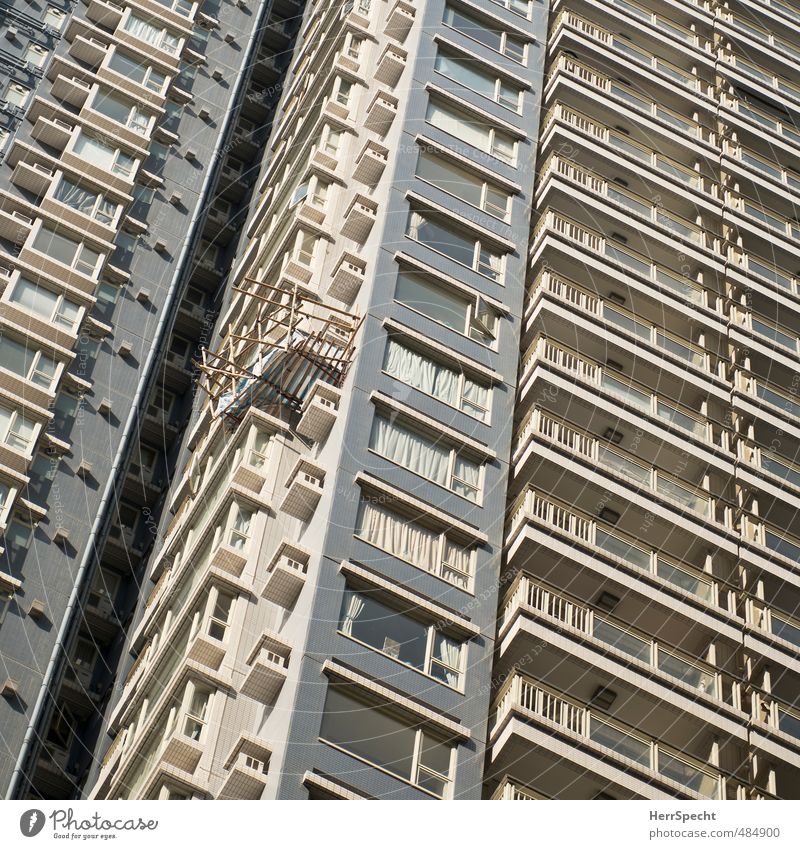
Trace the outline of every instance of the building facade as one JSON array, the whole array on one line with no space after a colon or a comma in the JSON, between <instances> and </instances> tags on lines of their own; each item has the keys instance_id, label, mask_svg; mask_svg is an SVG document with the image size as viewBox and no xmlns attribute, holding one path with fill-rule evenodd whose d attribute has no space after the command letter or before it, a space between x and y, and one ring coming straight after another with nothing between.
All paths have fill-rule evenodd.
<instances>
[{"instance_id":1,"label":"building facade","mask_svg":"<svg viewBox=\"0 0 800 849\"><path fill-rule=\"evenodd\" d=\"M799 628L797 422L796 382L798 342L796 190L798 186L800 10L785 1L719 3L562 0L551 5L527 299L524 317L504 570L509 579L499 612L494 704L490 718L487 795L508 799L566 798L731 799L797 798L800 793L800 715L797 711Z\"/></svg>"},{"instance_id":2,"label":"building facade","mask_svg":"<svg viewBox=\"0 0 800 849\"><path fill-rule=\"evenodd\" d=\"M9 279L25 278L45 225L90 234L98 264L106 239L115 252L91 285L114 284L123 295L90 325L101 338L92 370L62 369L93 411L61 432L40 428L49 452L64 455L39 502L9 459L4 621L0 644L8 678L0 705L10 796L84 793L93 798L441 798L795 798L800 792L800 715L796 702L800 621L796 368L800 356L794 200L798 187L800 12L785 1L366 0L165 10L144 0L119 8L94 0L85 9L64 10L64 37L49 29L42 78L6 143ZM141 6L166 16L158 43L182 58L145 132L160 168L144 167L126 193L151 204L109 233L66 210L77 193L41 171L74 149L60 123L110 133L107 112L92 110L113 53L142 45ZM47 249L34 282L80 289L81 267L53 274ZM145 126L136 112L131 133L113 132L135 152ZM96 187L116 186L118 150ZM35 398L42 370L33 359L25 396ZM38 506L30 545L15 530ZM187 17L185 43L171 42L178 14ZM137 386L117 400L127 365ZM56 506L92 504L56 518ZM2 315L21 333L13 304ZM62 585L61 607L46 601Z\"/></svg>"},{"instance_id":3,"label":"building facade","mask_svg":"<svg viewBox=\"0 0 800 849\"><path fill-rule=\"evenodd\" d=\"M0 203L2 222L2 295L0 299L0 487L2 546L0 576L0 790L11 797L73 798L86 781L113 679L144 576L143 569L192 398L191 361L212 332L220 291L255 175L251 167L267 137L300 8L291 2L227 4L141 1L122 4L94 2L2 5L3 56Z\"/></svg>"}]
</instances>

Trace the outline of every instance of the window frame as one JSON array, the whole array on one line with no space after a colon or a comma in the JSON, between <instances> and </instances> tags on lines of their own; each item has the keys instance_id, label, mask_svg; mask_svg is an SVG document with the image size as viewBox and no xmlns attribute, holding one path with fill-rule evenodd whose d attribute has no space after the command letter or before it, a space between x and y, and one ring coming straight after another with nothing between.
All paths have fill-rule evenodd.
<instances>
[{"instance_id":1,"label":"window frame","mask_svg":"<svg viewBox=\"0 0 800 849\"><path fill-rule=\"evenodd\" d=\"M522 66L527 68L530 41L525 39L521 34L511 33L504 29L499 29L503 22L497 22L498 29L493 29L491 25L484 23L480 18L446 3L442 23L445 27L474 42ZM460 14L469 21L473 23L475 29L482 28L500 35L500 44L498 48L460 29L447 20L450 11L456 14ZM521 59L515 58L514 52L508 52L509 40L521 42Z\"/></svg>"},{"instance_id":2,"label":"window frame","mask_svg":"<svg viewBox=\"0 0 800 849\"><path fill-rule=\"evenodd\" d=\"M479 147L471 141L466 142L472 147L508 166L514 168L518 168L519 148L519 139L514 137L491 124L483 123L479 125L487 131L485 147ZM431 121L429 113L432 107L449 114L450 119L466 127L476 123L466 120L468 113L440 99L430 98L426 109L425 122L430 126L454 138L459 138L449 130L439 126ZM511 155L507 157L497 146L498 133L510 139L513 147Z\"/></svg>"},{"instance_id":3,"label":"window frame","mask_svg":"<svg viewBox=\"0 0 800 849\"><path fill-rule=\"evenodd\" d=\"M487 70L481 61L463 55L459 55L454 51L442 50L440 47L434 61L434 71L443 77L457 84L465 89L510 111L517 115L522 114L522 108L524 89L520 88L514 88L517 92L517 101L516 106L510 106L502 97L503 85L510 86L510 82L505 81L501 74ZM494 79L494 91L491 97L471 86L466 82L444 71L438 66L440 59L448 59L456 64L463 63L473 64L479 69L474 72L483 76L488 80Z\"/></svg>"},{"instance_id":4,"label":"window frame","mask_svg":"<svg viewBox=\"0 0 800 849\"><path fill-rule=\"evenodd\" d=\"M1 300L10 304L14 304L18 308L47 322L54 325L64 332L76 334L85 313L85 306L68 298L65 292L57 292L39 283L35 283L22 275L19 275L13 284L9 284ZM22 301L13 298L22 284L27 284L35 288L36 292L45 291L56 298L54 308L49 311L36 310L23 305ZM67 322L61 312L65 303L77 309L76 316L72 323Z\"/></svg>"}]
</instances>

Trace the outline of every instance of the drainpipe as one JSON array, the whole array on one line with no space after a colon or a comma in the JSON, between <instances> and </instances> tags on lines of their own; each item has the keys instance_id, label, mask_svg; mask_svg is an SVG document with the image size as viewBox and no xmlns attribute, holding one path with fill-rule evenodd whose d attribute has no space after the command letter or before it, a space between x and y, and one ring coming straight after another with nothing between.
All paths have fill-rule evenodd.
<instances>
[{"instance_id":1,"label":"drainpipe","mask_svg":"<svg viewBox=\"0 0 800 849\"><path fill-rule=\"evenodd\" d=\"M182 292L184 271L192 254L197 226L210 200L210 194L222 160L222 154L233 123L234 109L229 108L220 132L217 137L211 160L216 166L207 170L194 212L188 226L176 267L136 391L125 426L84 551L80 565L45 673L10 781L6 797L10 800L16 798L25 777L25 765L39 736L36 730L42 720L47 697L56 682L58 665L72 626L72 619L80 610L80 598L83 582L92 565L95 546L101 543L103 529L115 501L117 478L122 476L136 436L140 413L149 394L160 352L172 328L172 320ZM267 9L271 10L272 4L262 0L256 22L250 33L243 63L238 71L230 104L236 107L247 80L247 71L251 67L258 42L257 35L263 27Z\"/></svg>"}]
</instances>

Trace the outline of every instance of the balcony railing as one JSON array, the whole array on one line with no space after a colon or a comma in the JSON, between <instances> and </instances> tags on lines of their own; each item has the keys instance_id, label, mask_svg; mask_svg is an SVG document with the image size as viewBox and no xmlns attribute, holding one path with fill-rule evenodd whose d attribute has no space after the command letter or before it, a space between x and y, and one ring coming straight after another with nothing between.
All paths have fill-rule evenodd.
<instances>
[{"instance_id":1,"label":"balcony railing","mask_svg":"<svg viewBox=\"0 0 800 849\"><path fill-rule=\"evenodd\" d=\"M581 17L569 10L565 10L556 18L551 31L555 31L562 26L568 26L626 56L645 65L651 69L667 76L690 89L697 91L702 90L701 81L694 75L638 47L631 41L613 33ZM695 46L698 38L695 36Z\"/></svg>"},{"instance_id":2,"label":"balcony railing","mask_svg":"<svg viewBox=\"0 0 800 849\"><path fill-rule=\"evenodd\" d=\"M709 604L718 605L719 585L707 574L692 566L675 562L665 557L656 549L650 548L627 534L578 510L536 492L532 487L528 487L518 498L512 510L509 532L511 537L523 523L531 520L545 525L549 530L564 534L590 546L643 572L653 575Z\"/></svg>"},{"instance_id":3,"label":"balcony railing","mask_svg":"<svg viewBox=\"0 0 800 849\"><path fill-rule=\"evenodd\" d=\"M722 61L754 77L766 86L778 92L800 100L800 87L794 84L782 76L768 72L759 66L729 51L721 51Z\"/></svg>"},{"instance_id":4,"label":"balcony railing","mask_svg":"<svg viewBox=\"0 0 800 849\"><path fill-rule=\"evenodd\" d=\"M711 422L680 404L663 398L643 384L627 379L621 373L610 370L541 335L532 344L523 358L522 371L524 375L539 362L546 361L650 416L661 420L707 442L713 442L714 433Z\"/></svg>"},{"instance_id":5,"label":"balcony railing","mask_svg":"<svg viewBox=\"0 0 800 849\"><path fill-rule=\"evenodd\" d=\"M731 317L734 323L749 330L753 334L767 340L774 345L778 346L796 355L800 355L800 338L795 332L779 326L763 319L748 310L734 305L731 310Z\"/></svg>"},{"instance_id":6,"label":"balcony railing","mask_svg":"<svg viewBox=\"0 0 800 849\"><path fill-rule=\"evenodd\" d=\"M506 776L503 779L495 792L492 796L492 800L518 801L527 800L545 800L547 797Z\"/></svg>"},{"instance_id":7,"label":"balcony railing","mask_svg":"<svg viewBox=\"0 0 800 849\"><path fill-rule=\"evenodd\" d=\"M741 533L745 540L753 542L762 546L797 565L800 565L800 540L782 529L778 529L753 516L745 515L742 519L742 528Z\"/></svg>"},{"instance_id":8,"label":"balcony railing","mask_svg":"<svg viewBox=\"0 0 800 849\"><path fill-rule=\"evenodd\" d=\"M737 389L758 399L782 411L785 415L800 418L800 398L795 395L791 395L773 385L742 371L737 371L735 377L735 384Z\"/></svg>"},{"instance_id":9,"label":"balcony railing","mask_svg":"<svg viewBox=\"0 0 800 849\"><path fill-rule=\"evenodd\" d=\"M708 51L711 47L707 41L701 41L698 34L662 15L658 14L631 0L611 0L612 4L626 11L633 17L651 24L669 35L672 39L676 39L692 46L698 46ZM707 3L702 0L688 0L686 1L703 8L707 8Z\"/></svg>"},{"instance_id":10,"label":"balcony railing","mask_svg":"<svg viewBox=\"0 0 800 849\"><path fill-rule=\"evenodd\" d=\"M717 192L717 184L698 172L661 153L649 149L633 141L627 136L605 125L562 103L556 103L548 112L543 123L543 134L547 133L554 121L559 120L570 125L582 133L603 142L607 145L623 151L637 160L690 187L715 197Z\"/></svg>"},{"instance_id":11,"label":"balcony railing","mask_svg":"<svg viewBox=\"0 0 800 849\"><path fill-rule=\"evenodd\" d=\"M800 468L787 459L781 456L763 448L755 443L743 440L738 443L738 456L741 461L749 465L767 472L778 477L800 490Z\"/></svg>"},{"instance_id":12,"label":"balcony railing","mask_svg":"<svg viewBox=\"0 0 800 849\"><path fill-rule=\"evenodd\" d=\"M696 122L686 118L656 101L644 96L631 86L606 76L564 54L560 54L552 66L547 79L547 88L551 85L554 79L560 74L567 74L576 78L588 85L622 100L629 106L669 125L680 133L700 139L704 138L703 128ZM713 142L713 134L709 134L709 141Z\"/></svg>"},{"instance_id":13,"label":"balcony railing","mask_svg":"<svg viewBox=\"0 0 800 849\"><path fill-rule=\"evenodd\" d=\"M713 374L711 355L699 346L664 329L657 325L643 321L632 312L617 304L600 298L597 294L586 289L549 271L542 271L528 290L531 298L539 291L545 291L574 308L617 326L640 339L681 359L696 367Z\"/></svg>"},{"instance_id":14,"label":"balcony railing","mask_svg":"<svg viewBox=\"0 0 800 849\"><path fill-rule=\"evenodd\" d=\"M723 106L730 109L794 143L800 146L800 133L792 123L779 120L768 113L723 91L720 96L720 101Z\"/></svg>"},{"instance_id":15,"label":"balcony railing","mask_svg":"<svg viewBox=\"0 0 800 849\"><path fill-rule=\"evenodd\" d=\"M636 487L644 487L687 509L713 519L715 514L715 502L708 493L688 485L679 479L654 467L644 464L633 455L535 408L526 420L518 434L515 446L515 453L535 434L554 444L559 445L629 481Z\"/></svg>"},{"instance_id":16,"label":"balcony railing","mask_svg":"<svg viewBox=\"0 0 800 849\"><path fill-rule=\"evenodd\" d=\"M752 719L762 722L800 741L800 711L783 703L770 694L754 691L752 698Z\"/></svg>"},{"instance_id":17,"label":"balcony railing","mask_svg":"<svg viewBox=\"0 0 800 849\"><path fill-rule=\"evenodd\" d=\"M800 223L778 214L759 203L755 203L746 197L728 192L728 201L732 207L750 218L792 240L800 240Z\"/></svg>"},{"instance_id":18,"label":"balcony railing","mask_svg":"<svg viewBox=\"0 0 800 849\"><path fill-rule=\"evenodd\" d=\"M661 643L618 619L599 612L592 607L536 581L522 573L503 609L501 628L510 620L521 605L527 606L648 665L652 668L714 698L722 698L722 686L721 675L710 665L702 661L689 657L679 650Z\"/></svg>"},{"instance_id":19,"label":"balcony railing","mask_svg":"<svg viewBox=\"0 0 800 849\"><path fill-rule=\"evenodd\" d=\"M724 19L736 25L747 32L757 40L786 52L800 61L800 49L771 32L758 26L751 20L729 10L721 9L717 12ZM800 23L800 16L794 9L789 13ZM772 5L769 0L762 0L762 2ZM784 4L780 4L785 9L789 8Z\"/></svg>"},{"instance_id":20,"label":"balcony railing","mask_svg":"<svg viewBox=\"0 0 800 849\"><path fill-rule=\"evenodd\" d=\"M723 799L723 784L721 775L710 766L661 743L657 740L589 707L571 699L523 675L515 674L504 686L496 702L496 722L502 722L509 713L519 711L526 715L541 718L624 758L704 798Z\"/></svg>"},{"instance_id":21,"label":"balcony railing","mask_svg":"<svg viewBox=\"0 0 800 849\"><path fill-rule=\"evenodd\" d=\"M746 619L749 624L785 641L800 649L800 621L788 614L770 607L761 600L754 598L748 598L745 603L746 613Z\"/></svg>"},{"instance_id":22,"label":"balcony railing","mask_svg":"<svg viewBox=\"0 0 800 849\"><path fill-rule=\"evenodd\" d=\"M693 303L709 307L711 300L710 294L698 284L667 269L653 262L650 258L629 249L620 242L614 241L552 209L547 209L542 215L535 230L532 243L534 249L547 229L565 239L584 248L592 253L623 266L625 270L667 288Z\"/></svg>"},{"instance_id":23,"label":"balcony railing","mask_svg":"<svg viewBox=\"0 0 800 849\"><path fill-rule=\"evenodd\" d=\"M702 247L714 248L714 237L698 225L637 194L630 191L575 163L554 153L540 170L540 182L546 180L551 174L555 174L579 186L592 194L599 195L639 217L645 219L679 237Z\"/></svg>"}]
</instances>

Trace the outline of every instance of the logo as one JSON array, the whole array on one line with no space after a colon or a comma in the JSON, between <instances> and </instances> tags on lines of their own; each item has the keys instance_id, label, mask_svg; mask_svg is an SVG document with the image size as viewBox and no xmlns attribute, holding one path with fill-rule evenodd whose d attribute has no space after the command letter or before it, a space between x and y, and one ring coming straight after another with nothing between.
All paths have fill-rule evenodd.
<instances>
[{"instance_id":1,"label":"logo","mask_svg":"<svg viewBox=\"0 0 800 849\"><path fill-rule=\"evenodd\" d=\"M23 835L27 837L33 837L39 834L42 830L45 824L46 819L44 814L41 810L35 809L31 809L22 814L20 821L20 829Z\"/></svg>"}]
</instances>

